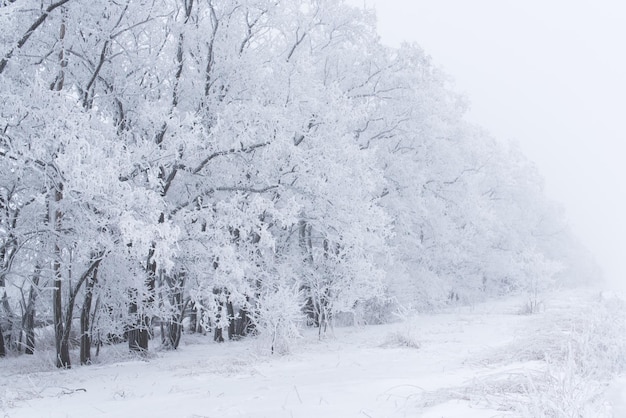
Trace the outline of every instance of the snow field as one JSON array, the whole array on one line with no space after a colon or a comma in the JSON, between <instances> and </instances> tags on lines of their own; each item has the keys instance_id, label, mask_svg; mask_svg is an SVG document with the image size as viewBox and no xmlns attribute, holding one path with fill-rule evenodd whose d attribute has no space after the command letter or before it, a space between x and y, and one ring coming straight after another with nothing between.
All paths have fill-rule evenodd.
<instances>
[{"instance_id":1,"label":"snow field","mask_svg":"<svg viewBox=\"0 0 626 418\"><path fill-rule=\"evenodd\" d=\"M320 342L315 330L305 330L303 337L292 345L290 355L269 356L262 338L215 345L206 337L185 335L180 348L173 352L159 351L144 359L133 358L121 347L106 347L93 366L56 371L49 353L38 353L36 359L12 358L2 360L0 379L0 411L7 417L95 417L99 416L168 417L372 417L622 417L626 408L626 379L623 374L625 363L626 307L621 299L587 290L554 293L545 299L545 310L533 315L521 315L522 297L468 307L450 309L442 313L410 315L402 323L356 328L337 328Z\"/></svg>"}]
</instances>

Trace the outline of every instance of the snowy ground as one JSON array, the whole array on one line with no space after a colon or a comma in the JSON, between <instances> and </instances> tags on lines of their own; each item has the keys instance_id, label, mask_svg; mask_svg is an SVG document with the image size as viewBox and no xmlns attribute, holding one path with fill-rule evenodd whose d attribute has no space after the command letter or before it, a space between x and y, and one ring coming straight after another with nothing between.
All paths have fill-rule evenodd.
<instances>
[{"instance_id":1,"label":"snowy ground","mask_svg":"<svg viewBox=\"0 0 626 418\"><path fill-rule=\"evenodd\" d=\"M610 294L602 295L595 291L579 290L556 293L546 298L544 311L534 315L520 315L523 299L517 298L457 309L434 315L417 315L402 323L358 328L340 328L321 342L312 331L292 346L291 354L282 357L263 354L263 342L253 340L219 344L210 343L208 338L184 336L184 341L176 352L160 352L145 360L127 358L122 347L104 352L95 365L59 371L49 366L50 354L0 360L0 413L7 417L230 417L377 417L506 417L527 416L626 417L626 379L622 377L625 343L623 334L626 312L624 303Z\"/></svg>"}]
</instances>

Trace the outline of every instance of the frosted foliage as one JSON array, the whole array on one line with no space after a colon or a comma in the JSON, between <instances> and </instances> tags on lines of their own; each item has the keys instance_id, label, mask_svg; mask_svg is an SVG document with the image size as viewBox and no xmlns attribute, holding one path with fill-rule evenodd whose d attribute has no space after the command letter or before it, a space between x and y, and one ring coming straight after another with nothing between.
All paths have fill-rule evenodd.
<instances>
[{"instance_id":1,"label":"frosted foliage","mask_svg":"<svg viewBox=\"0 0 626 418\"><path fill-rule=\"evenodd\" d=\"M301 330L304 324L304 317L302 313L302 305L297 302L303 299L296 286L289 287L284 285L267 289L259 295L259 307L253 320L261 334L260 345L262 353L281 354L287 354L290 350L290 344L296 339L300 337Z\"/></svg>"},{"instance_id":2,"label":"frosted foliage","mask_svg":"<svg viewBox=\"0 0 626 418\"><path fill-rule=\"evenodd\" d=\"M0 3L0 248L0 286L4 296L0 316L5 351L22 352L24 339L33 337L36 328L53 322L58 366L70 367L70 335L80 332L81 362L88 363L91 343L127 339L131 349L145 353L150 338L159 335L164 348L177 348L184 330L212 332L217 340L260 334L276 352L286 351L303 326L319 326L320 336L340 318L383 318L399 304L421 310L438 309L450 303L467 303L514 292L526 292L534 304L548 288L595 274L594 264L565 228L560 211L544 197L539 175L515 147L503 144L462 120L467 100L450 90L447 77L417 45L388 48L379 43L373 14L334 0L249 0L93 2L83 0L40 2L26 0Z\"/></svg>"}]
</instances>

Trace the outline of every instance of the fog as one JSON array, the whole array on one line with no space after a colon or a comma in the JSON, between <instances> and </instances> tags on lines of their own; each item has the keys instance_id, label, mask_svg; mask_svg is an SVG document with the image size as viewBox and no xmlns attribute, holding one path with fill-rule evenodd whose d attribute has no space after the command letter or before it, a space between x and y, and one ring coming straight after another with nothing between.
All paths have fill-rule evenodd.
<instances>
[{"instance_id":1,"label":"fog","mask_svg":"<svg viewBox=\"0 0 626 418\"><path fill-rule=\"evenodd\" d=\"M616 0L556 0L549 2L530 0L520 2L509 0L441 0L436 2L423 0L349 0L352 4L376 8L380 35L385 44L396 46L405 41L416 42L455 80L455 89L467 95L472 105L467 119L482 125L496 137L516 141L528 157L535 162L546 181L546 193L563 205L573 230L595 255L609 281L625 288L626 268L623 255L626 251L626 199L625 126L626 104L626 60L623 43L626 38L626 5Z\"/></svg>"}]
</instances>

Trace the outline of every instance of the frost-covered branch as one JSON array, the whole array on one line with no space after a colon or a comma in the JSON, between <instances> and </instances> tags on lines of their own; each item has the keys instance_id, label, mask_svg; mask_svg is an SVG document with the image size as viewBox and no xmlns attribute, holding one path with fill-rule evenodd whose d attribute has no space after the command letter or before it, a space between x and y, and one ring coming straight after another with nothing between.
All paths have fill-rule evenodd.
<instances>
[{"instance_id":1,"label":"frost-covered branch","mask_svg":"<svg viewBox=\"0 0 626 418\"><path fill-rule=\"evenodd\" d=\"M228 150L214 152L201 161L196 167L191 170L191 173L196 174L203 170L208 163L215 158L222 156L230 155L240 153L248 153L260 148L264 147L270 144L270 142L261 142L263 143L254 144L249 146L245 146L240 148L232 148Z\"/></svg>"},{"instance_id":2,"label":"frost-covered branch","mask_svg":"<svg viewBox=\"0 0 626 418\"><path fill-rule=\"evenodd\" d=\"M15 51L15 49L21 49L31 36L37 29L47 18L51 12L69 2L71 0L61 0L54 3L47 7L43 13L38 17L20 39L17 44L16 48L9 50L5 55L0 61L0 75L4 72L9 59L11 58Z\"/></svg>"}]
</instances>

